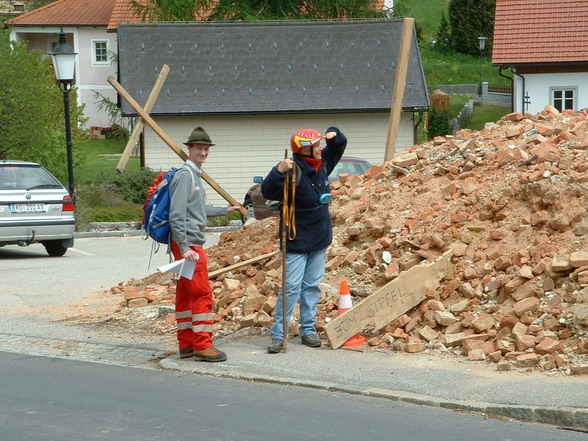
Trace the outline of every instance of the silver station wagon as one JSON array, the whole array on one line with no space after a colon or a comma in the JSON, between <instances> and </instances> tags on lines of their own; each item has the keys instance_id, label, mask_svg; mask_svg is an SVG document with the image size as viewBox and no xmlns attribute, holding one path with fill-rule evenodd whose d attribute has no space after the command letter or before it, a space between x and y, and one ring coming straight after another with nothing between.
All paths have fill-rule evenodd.
<instances>
[{"instance_id":1,"label":"silver station wagon","mask_svg":"<svg viewBox=\"0 0 588 441\"><path fill-rule=\"evenodd\" d=\"M48 171L38 163L19 161L0 160L0 247L12 244L24 246L34 243L42 243L50 256L63 256L68 248L73 246L73 238L75 226L74 203L66 188Z\"/></svg>"}]
</instances>

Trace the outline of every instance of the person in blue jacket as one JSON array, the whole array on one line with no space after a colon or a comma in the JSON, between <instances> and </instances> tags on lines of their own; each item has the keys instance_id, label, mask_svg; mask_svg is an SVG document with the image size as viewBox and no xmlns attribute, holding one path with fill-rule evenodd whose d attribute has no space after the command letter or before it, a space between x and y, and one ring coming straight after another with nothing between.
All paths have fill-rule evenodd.
<instances>
[{"instance_id":1,"label":"person in blue jacket","mask_svg":"<svg viewBox=\"0 0 588 441\"><path fill-rule=\"evenodd\" d=\"M286 319L288 324L295 305L300 299L300 324L299 328L302 344L315 348L321 347L321 341L315 329L317 306L321 293L319 284L324 277L327 247L332 243L332 224L328 206L331 196L329 186L328 177L344 153L347 143L345 135L336 127L329 127L324 137L314 129L302 129L293 134L290 141L293 155L274 166L261 184L261 193L267 200L277 200L292 206L292 201L284 201L284 185L288 174L288 183L292 182L292 176L295 166L297 175L295 188L290 188L289 195L294 195L294 215L285 245L286 259ZM271 343L268 348L269 354L282 352L284 343L283 326L282 289L280 288L273 324L270 331ZM321 146L321 139L325 139L326 147Z\"/></svg>"}]
</instances>

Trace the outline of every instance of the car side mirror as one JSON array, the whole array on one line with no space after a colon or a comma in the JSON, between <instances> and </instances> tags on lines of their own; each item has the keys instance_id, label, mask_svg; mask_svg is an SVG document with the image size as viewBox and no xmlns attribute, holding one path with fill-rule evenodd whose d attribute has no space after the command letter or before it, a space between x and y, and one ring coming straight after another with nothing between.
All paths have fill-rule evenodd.
<instances>
[{"instance_id":1,"label":"car side mirror","mask_svg":"<svg viewBox=\"0 0 588 441\"><path fill-rule=\"evenodd\" d=\"M263 177L259 176L255 176L253 179L253 182L257 184L261 184L263 180Z\"/></svg>"}]
</instances>

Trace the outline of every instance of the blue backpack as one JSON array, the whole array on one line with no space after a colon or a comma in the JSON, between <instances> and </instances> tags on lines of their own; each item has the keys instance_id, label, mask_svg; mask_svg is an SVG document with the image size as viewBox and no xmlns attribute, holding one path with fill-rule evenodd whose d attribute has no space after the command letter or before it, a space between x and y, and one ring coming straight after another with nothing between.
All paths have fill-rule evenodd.
<instances>
[{"instance_id":1,"label":"blue backpack","mask_svg":"<svg viewBox=\"0 0 588 441\"><path fill-rule=\"evenodd\" d=\"M148 188L148 196L144 204L143 228L147 235L157 242L170 245L171 239L171 229L169 220L170 204L171 199L170 190L170 185L172 180L177 172L177 168L173 167L168 171L160 173L159 177L154 180L154 185Z\"/></svg>"}]
</instances>

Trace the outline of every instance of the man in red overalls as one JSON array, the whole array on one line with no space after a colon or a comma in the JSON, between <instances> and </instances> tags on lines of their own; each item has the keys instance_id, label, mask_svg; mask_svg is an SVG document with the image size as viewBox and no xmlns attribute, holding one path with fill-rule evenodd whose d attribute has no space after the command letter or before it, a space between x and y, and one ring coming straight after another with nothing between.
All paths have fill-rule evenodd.
<instances>
[{"instance_id":1,"label":"man in red overalls","mask_svg":"<svg viewBox=\"0 0 588 441\"><path fill-rule=\"evenodd\" d=\"M212 291L209 281L207 269L207 258L203 248L206 238L204 232L208 216L225 215L238 207L218 208L205 205L205 196L201 178L202 172L201 168L208 156L210 146L214 145L206 132L200 126L192 131L187 143L189 158L183 167L179 168L170 185L170 223L172 235L171 249L176 260L183 259L197 262L192 279L180 277L176 292L176 313L177 329L180 357L185 358L193 357L198 361L218 362L225 361L227 357L225 353L215 348L212 339L213 324L212 303Z\"/></svg>"}]
</instances>

